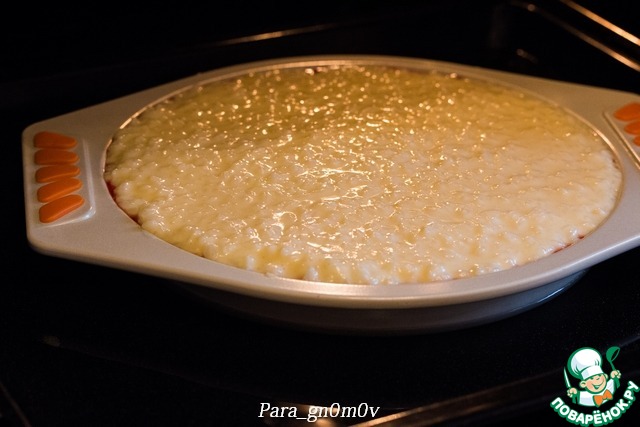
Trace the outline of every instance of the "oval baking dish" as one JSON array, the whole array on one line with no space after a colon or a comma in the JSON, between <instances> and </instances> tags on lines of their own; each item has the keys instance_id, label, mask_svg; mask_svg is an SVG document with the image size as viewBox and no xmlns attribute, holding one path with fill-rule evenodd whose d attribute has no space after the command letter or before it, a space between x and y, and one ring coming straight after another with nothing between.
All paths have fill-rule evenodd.
<instances>
[{"instance_id":1,"label":"oval baking dish","mask_svg":"<svg viewBox=\"0 0 640 427\"><path fill-rule=\"evenodd\" d=\"M423 59L377 56L318 56L279 59L239 65L204 73L34 124L24 130L22 142L27 233L29 241L36 250L49 255L138 272L175 281L187 291L216 304L270 321L326 330L365 333L388 333L444 330L472 326L512 315L548 300L576 282L590 266L640 245L640 149L634 123L640 123L640 97L636 94L543 79L486 69ZM183 251L145 232L116 206L103 179L105 151L116 130L147 106L191 86L252 71L286 67L346 64L375 64L451 73L515 86L549 100L573 112L595 129L610 146L622 170L622 185L618 202L610 215L598 228L573 245L533 262L494 273L446 281L378 286L323 283L273 277L224 265Z\"/></svg>"}]
</instances>

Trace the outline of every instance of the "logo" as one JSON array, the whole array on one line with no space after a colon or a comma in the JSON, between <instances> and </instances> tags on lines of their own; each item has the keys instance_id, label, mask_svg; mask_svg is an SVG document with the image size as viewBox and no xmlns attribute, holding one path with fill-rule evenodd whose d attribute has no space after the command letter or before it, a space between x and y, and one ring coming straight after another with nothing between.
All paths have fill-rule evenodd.
<instances>
[{"instance_id":1,"label":"logo","mask_svg":"<svg viewBox=\"0 0 640 427\"><path fill-rule=\"evenodd\" d=\"M629 409L635 400L635 393L640 391L639 387L630 380L626 384L622 383L622 373L616 369L613 363L620 351L619 347L611 347L606 351L605 356L608 366L603 365L603 358L597 350L589 347L583 347L573 352L569 358L564 371L564 383L567 390L567 397L571 400L571 404L566 403L562 398L557 397L550 405L558 415L573 424L583 426L601 426L606 425L622 417Z\"/></svg>"}]
</instances>

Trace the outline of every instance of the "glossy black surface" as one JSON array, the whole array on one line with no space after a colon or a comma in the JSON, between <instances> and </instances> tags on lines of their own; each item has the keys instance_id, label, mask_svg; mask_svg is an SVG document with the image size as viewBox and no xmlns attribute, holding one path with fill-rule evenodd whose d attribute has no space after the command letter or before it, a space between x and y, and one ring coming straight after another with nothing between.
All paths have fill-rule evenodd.
<instances>
[{"instance_id":1,"label":"glossy black surface","mask_svg":"<svg viewBox=\"0 0 640 427\"><path fill-rule=\"evenodd\" d=\"M281 425L290 420L258 418L261 402L282 406L290 403L355 406L364 402L386 414L422 405L445 405L443 425L456 425L455 415L471 425L530 422L567 425L549 406L552 399L565 395L562 369L573 350L588 345L604 352L610 346L622 347L616 365L626 379L640 384L640 250L632 250L592 268L578 283L552 300L528 312L484 326L447 333L380 337L331 335L272 326L216 309L179 291L173 282L40 255L29 248L25 232L22 185L21 132L29 124L176 79L229 64L296 55L343 53L402 55L464 63L640 93L640 72L618 62L578 36L584 33L640 62L638 48L586 20L560 2L432 1L295 3L287 8L268 2L258 6L241 1L221 6L177 7L153 11L137 4L120 11L107 6L66 11L51 7L14 16L25 23L16 30L3 26L0 63L0 114L4 128L4 225L2 252L6 274L0 286L0 426L195 425ZM583 3L638 36L638 9L630 2L614 9L594 0ZM477 391L496 395L504 403L480 406L472 399L450 402ZM640 419L640 404L635 405L614 426ZM516 403L507 384L524 380ZM272 36L258 41L247 36L267 33Z\"/></svg>"}]
</instances>

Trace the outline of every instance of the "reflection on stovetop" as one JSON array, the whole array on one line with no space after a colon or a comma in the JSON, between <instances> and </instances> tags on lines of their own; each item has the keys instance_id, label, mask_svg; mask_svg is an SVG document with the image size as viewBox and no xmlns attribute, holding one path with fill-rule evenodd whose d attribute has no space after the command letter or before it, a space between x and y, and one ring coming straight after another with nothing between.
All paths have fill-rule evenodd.
<instances>
[{"instance_id":1,"label":"reflection on stovetop","mask_svg":"<svg viewBox=\"0 0 640 427\"><path fill-rule=\"evenodd\" d=\"M10 207L2 253L11 273L0 288L0 425L281 425L287 419L259 418L260 403L311 405L370 405L387 414L417 406L454 402L463 414L465 405L456 399L548 373L557 373L556 389L532 385L528 399L504 409L488 406L473 425L493 422L499 413L508 420L563 422L549 407L547 392L562 397L566 392L562 371L571 352L586 345L599 349L621 346L616 366L628 378L638 378L637 340L640 336L640 273L634 268L640 257L640 249L627 252L592 268L579 282L547 303L514 317L475 328L444 333L397 336L365 336L330 334L267 324L216 308L184 294L174 283L156 278L58 259L35 253L26 245L19 142L21 130L31 123L216 67L260 59L311 54L348 53L405 55L470 64L640 93L640 74L579 35L586 34L638 61L634 47L580 16L563 1L450 1L409 1L402 8L387 2L342 2L314 11L301 2L286 14L270 3L257 6L235 1L226 13L213 6L202 6L196 15L187 9L161 11L152 17L144 7L133 5L127 10L39 10L30 15L33 23L4 38L6 55L0 61L0 108L8 128L9 161L3 168ZM639 33L636 20L598 1L576 1L597 11L626 30ZM640 414L640 408L633 407L625 420ZM252 40L246 37L257 33L271 36Z\"/></svg>"}]
</instances>

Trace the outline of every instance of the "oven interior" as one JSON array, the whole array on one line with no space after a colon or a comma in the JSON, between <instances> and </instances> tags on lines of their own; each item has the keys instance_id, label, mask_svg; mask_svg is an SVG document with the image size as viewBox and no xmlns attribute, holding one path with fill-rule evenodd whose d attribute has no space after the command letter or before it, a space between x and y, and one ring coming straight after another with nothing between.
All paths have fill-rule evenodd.
<instances>
[{"instance_id":1,"label":"oven interior","mask_svg":"<svg viewBox=\"0 0 640 427\"><path fill-rule=\"evenodd\" d=\"M314 404L380 402L386 415L424 404L443 418L442 426L466 421L481 425L500 420L557 421L548 401L564 392L561 368L573 349L586 345L602 348L615 344L622 348L616 366L627 367L629 379L638 378L639 294L635 266L640 250L632 250L594 267L572 288L539 307L510 319L481 327L447 333L398 337L336 336L282 328L214 309L181 293L169 281L38 255L28 247L24 233L20 135L29 124L198 73L225 66L263 59L318 54L384 54L450 61L631 92L640 94L640 32L638 6L628 1L621 6L594 0L479 1L433 0L399 2L368 1L278 4L237 1L223 7L211 4L151 11L139 3L120 10L111 5L65 10L51 6L23 12L29 21L15 30L2 25L0 72L0 111L10 132L11 163L4 171L10 192L12 230L4 243L9 263L20 268L21 280L3 286L0 309L7 320L0 333L8 344L0 350L0 382L15 405L0 401L0 421L27 419L36 426L54 419L62 424L119 418L141 422L175 420L184 425L205 422L240 422L244 425L277 425L278 420L257 419L258 402ZM513 405L459 404L477 393L496 394ZM516 404L505 396L520 380L533 386L531 393ZM603 326L600 316L582 317L585 305L610 314ZM440 384L437 395L429 384Z\"/></svg>"}]
</instances>

